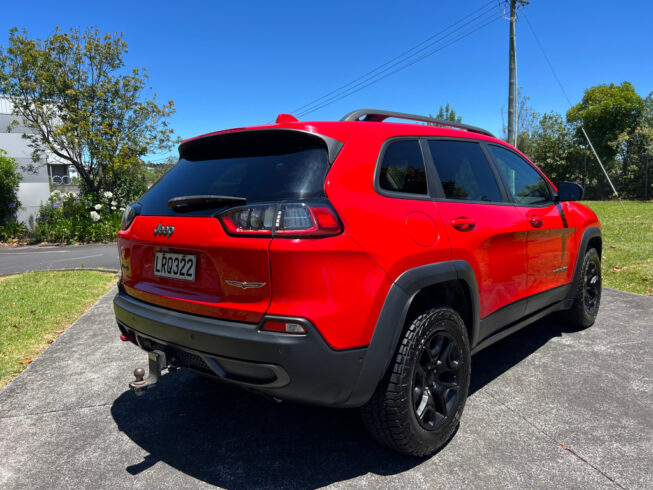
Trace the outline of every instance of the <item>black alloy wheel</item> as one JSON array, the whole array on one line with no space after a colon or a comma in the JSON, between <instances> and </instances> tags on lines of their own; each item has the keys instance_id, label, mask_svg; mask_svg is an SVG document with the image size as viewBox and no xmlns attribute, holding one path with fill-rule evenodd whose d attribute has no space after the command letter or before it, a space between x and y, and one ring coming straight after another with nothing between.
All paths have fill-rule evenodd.
<instances>
[{"instance_id":1,"label":"black alloy wheel","mask_svg":"<svg viewBox=\"0 0 653 490\"><path fill-rule=\"evenodd\" d=\"M588 314L594 316L597 314L601 288L600 269L600 265L593 261L588 263L584 276L584 305Z\"/></svg>"},{"instance_id":2,"label":"black alloy wheel","mask_svg":"<svg viewBox=\"0 0 653 490\"><path fill-rule=\"evenodd\" d=\"M468 393L471 368L471 353L466 325L458 312L448 306L439 306L414 315L407 323L394 357L371 399L361 409L362 418L371 435L378 441L395 450L414 456L424 456L432 454L446 444L458 427Z\"/></svg>"},{"instance_id":3,"label":"black alloy wheel","mask_svg":"<svg viewBox=\"0 0 653 490\"><path fill-rule=\"evenodd\" d=\"M446 332L441 331L432 334L423 345L415 367L412 392L413 407L417 419L422 428L430 431L438 429L446 421L456 404L460 387L460 376L462 351L460 347L454 338Z\"/></svg>"},{"instance_id":4,"label":"black alloy wheel","mask_svg":"<svg viewBox=\"0 0 653 490\"><path fill-rule=\"evenodd\" d=\"M575 329L584 329L594 324L599 311L601 296L601 263L598 251L594 248L590 248L583 257L582 268L578 277L573 285L574 289L574 302L572 306L569 310L560 312L557 317L564 323Z\"/></svg>"}]
</instances>

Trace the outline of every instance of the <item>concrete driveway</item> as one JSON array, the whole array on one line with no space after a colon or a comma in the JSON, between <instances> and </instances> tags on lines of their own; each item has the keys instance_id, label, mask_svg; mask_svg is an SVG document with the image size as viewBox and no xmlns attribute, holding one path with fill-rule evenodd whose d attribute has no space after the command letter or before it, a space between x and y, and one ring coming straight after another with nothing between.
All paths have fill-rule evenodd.
<instances>
[{"instance_id":1,"label":"concrete driveway","mask_svg":"<svg viewBox=\"0 0 653 490\"><path fill-rule=\"evenodd\" d=\"M119 270L119 264L117 247L115 243L105 244L71 245L63 246L42 246L38 245L17 247L0 247L0 275L4 275L39 270L74 268L99 268Z\"/></svg>"},{"instance_id":2,"label":"concrete driveway","mask_svg":"<svg viewBox=\"0 0 653 490\"><path fill-rule=\"evenodd\" d=\"M166 375L157 389L137 399L126 387L134 367L145 364L146 356L132 345L119 342L111 307L113 292L104 297L0 393L0 488L138 487L167 488L220 486L229 488L304 487L439 488L561 488L653 488L653 298L604 289L602 309L596 325L583 332L570 332L551 320L541 321L478 354L473 361L471 393L459 431L446 447L430 459L402 457L369 441L354 410L332 410L289 403L279 404L184 371Z\"/></svg>"}]
</instances>

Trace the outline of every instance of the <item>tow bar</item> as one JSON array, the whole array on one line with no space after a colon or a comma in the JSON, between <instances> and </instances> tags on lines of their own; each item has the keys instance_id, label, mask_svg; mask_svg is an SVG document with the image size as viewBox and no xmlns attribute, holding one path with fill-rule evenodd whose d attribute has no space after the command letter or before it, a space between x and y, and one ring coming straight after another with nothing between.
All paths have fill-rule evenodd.
<instances>
[{"instance_id":1,"label":"tow bar","mask_svg":"<svg viewBox=\"0 0 653 490\"><path fill-rule=\"evenodd\" d=\"M161 371L167 368L167 362L165 353L159 350L148 352L149 364L149 370L148 377L144 379L145 374L145 370L139 367L134 370L134 374L135 380L129 383L130 389L138 396L143 394L147 390L154 387L159 381L161 377Z\"/></svg>"}]
</instances>

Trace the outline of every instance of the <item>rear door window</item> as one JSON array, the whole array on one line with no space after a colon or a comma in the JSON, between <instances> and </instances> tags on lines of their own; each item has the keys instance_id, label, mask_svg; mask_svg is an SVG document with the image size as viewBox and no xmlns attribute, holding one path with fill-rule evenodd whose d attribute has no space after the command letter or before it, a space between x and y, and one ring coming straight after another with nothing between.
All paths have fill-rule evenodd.
<instances>
[{"instance_id":1,"label":"rear door window","mask_svg":"<svg viewBox=\"0 0 653 490\"><path fill-rule=\"evenodd\" d=\"M483 151L478 143L467 141L437 140L430 140L428 144L446 199L481 202L501 202L502 198L497 182Z\"/></svg>"},{"instance_id":2,"label":"rear door window","mask_svg":"<svg viewBox=\"0 0 653 490\"><path fill-rule=\"evenodd\" d=\"M418 140L398 140L390 143L386 147L381 165L379 180L379 186L386 191L401 193L412 194L427 195L427 190L426 175L424 163L420 146Z\"/></svg>"}]
</instances>

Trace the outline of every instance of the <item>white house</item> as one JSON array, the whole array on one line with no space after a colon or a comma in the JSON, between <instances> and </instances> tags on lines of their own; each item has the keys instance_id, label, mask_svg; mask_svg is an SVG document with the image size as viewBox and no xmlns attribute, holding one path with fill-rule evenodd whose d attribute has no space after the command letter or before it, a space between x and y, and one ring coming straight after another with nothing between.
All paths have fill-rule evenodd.
<instances>
[{"instance_id":1,"label":"white house","mask_svg":"<svg viewBox=\"0 0 653 490\"><path fill-rule=\"evenodd\" d=\"M41 203L47 201L50 193L50 183L56 184L69 184L71 178L78 176L76 171L71 172L69 165L58 160L54 155L46 153L45 158L41 161L33 161L31 149L28 145L28 141L21 135L34 131L20 124L9 131L7 126L14 120L21 120L13 112L13 106L8 99L0 97L0 149L4 150L6 154L17 162L23 178L19 186L18 197L22 204L22 208L18 214L18 221L27 223L30 217L35 215ZM35 171L28 171L25 167L29 165L33 167Z\"/></svg>"}]
</instances>

